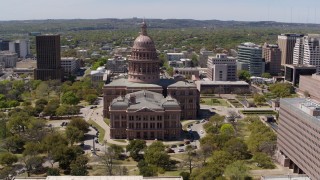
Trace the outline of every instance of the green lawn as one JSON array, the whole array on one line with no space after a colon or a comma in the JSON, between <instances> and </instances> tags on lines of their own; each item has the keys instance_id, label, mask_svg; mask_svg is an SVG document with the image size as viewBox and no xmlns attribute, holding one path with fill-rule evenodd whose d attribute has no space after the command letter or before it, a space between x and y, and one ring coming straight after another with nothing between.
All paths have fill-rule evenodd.
<instances>
[{"instance_id":1,"label":"green lawn","mask_svg":"<svg viewBox=\"0 0 320 180\"><path fill-rule=\"evenodd\" d=\"M229 102L236 108L242 108L243 106L238 100L234 99L228 99L228 103Z\"/></svg>"},{"instance_id":2,"label":"green lawn","mask_svg":"<svg viewBox=\"0 0 320 180\"><path fill-rule=\"evenodd\" d=\"M200 103L202 104L214 106L228 106L227 102L223 99L215 98L201 98Z\"/></svg>"},{"instance_id":3,"label":"green lawn","mask_svg":"<svg viewBox=\"0 0 320 180\"><path fill-rule=\"evenodd\" d=\"M95 127L99 130L99 142L102 143L103 143L104 138L105 134L105 130L99 125L97 123L90 119L88 122L90 124Z\"/></svg>"},{"instance_id":4,"label":"green lawn","mask_svg":"<svg viewBox=\"0 0 320 180\"><path fill-rule=\"evenodd\" d=\"M109 126L110 126L110 119L106 118L104 118L104 122Z\"/></svg>"},{"instance_id":5,"label":"green lawn","mask_svg":"<svg viewBox=\"0 0 320 180\"><path fill-rule=\"evenodd\" d=\"M276 112L272 110L241 110L240 112L245 115L260 115L258 114L267 115L272 115L276 114Z\"/></svg>"}]
</instances>

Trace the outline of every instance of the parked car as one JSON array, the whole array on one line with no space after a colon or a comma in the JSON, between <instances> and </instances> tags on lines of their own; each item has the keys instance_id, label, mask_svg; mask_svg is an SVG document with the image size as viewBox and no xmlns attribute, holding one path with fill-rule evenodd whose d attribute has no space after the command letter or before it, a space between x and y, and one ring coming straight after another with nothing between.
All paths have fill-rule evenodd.
<instances>
[{"instance_id":1,"label":"parked car","mask_svg":"<svg viewBox=\"0 0 320 180\"><path fill-rule=\"evenodd\" d=\"M178 148L178 152L184 152L184 149L180 148L179 150Z\"/></svg>"},{"instance_id":2,"label":"parked car","mask_svg":"<svg viewBox=\"0 0 320 180\"><path fill-rule=\"evenodd\" d=\"M201 121L196 121L195 124L199 124L200 122Z\"/></svg>"},{"instance_id":3,"label":"parked car","mask_svg":"<svg viewBox=\"0 0 320 180\"><path fill-rule=\"evenodd\" d=\"M168 153L175 153L173 149L169 148L165 151Z\"/></svg>"},{"instance_id":4,"label":"parked car","mask_svg":"<svg viewBox=\"0 0 320 180\"><path fill-rule=\"evenodd\" d=\"M190 144L190 140L185 140L184 143L187 144L185 145Z\"/></svg>"},{"instance_id":5,"label":"parked car","mask_svg":"<svg viewBox=\"0 0 320 180\"><path fill-rule=\"evenodd\" d=\"M199 122L203 123L207 120L203 119Z\"/></svg>"},{"instance_id":6,"label":"parked car","mask_svg":"<svg viewBox=\"0 0 320 180\"><path fill-rule=\"evenodd\" d=\"M179 144L179 148L180 147L184 146L184 144Z\"/></svg>"},{"instance_id":7,"label":"parked car","mask_svg":"<svg viewBox=\"0 0 320 180\"><path fill-rule=\"evenodd\" d=\"M99 143L98 139L95 139L95 143Z\"/></svg>"},{"instance_id":8,"label":"parked car","mask_svg":"<svg viewBox=\"0 0 320 180\"><path fill-rule=\"evenodd\" d=\"M176 148L178 146L176 145L171 145L171 148Z\"/></svg>"}]
</instances>

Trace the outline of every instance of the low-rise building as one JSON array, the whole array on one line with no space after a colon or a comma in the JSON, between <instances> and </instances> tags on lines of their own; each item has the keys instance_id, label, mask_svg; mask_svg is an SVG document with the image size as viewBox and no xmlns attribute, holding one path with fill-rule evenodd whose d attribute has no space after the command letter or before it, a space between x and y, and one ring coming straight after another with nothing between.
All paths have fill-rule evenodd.
<instances>
[{"instance_id":1,"label":"low-rise building","mask_svg":"<svg viewBox=\"0 0 320 180\"><path fill-rule=\"evenodd\" d=\"M174 74L179 74L184 75L187 79L191 79L192 75L193 76L197 79L199 79L199 69L197 68L174 68Z\"/></svg>"},{"instance_id":2,"label":"low-rise building","mask_svg":"<svg viewBox=\"0 0 320 180\"><path fill-rule=\"evenodd\" d=\"M105 74L107 73L105 67L98 67L97 70L94 70L90 72L91 81L92 83L103 82L104 76L106 76Z\"/></svg>"},{"instance_id":3,"label":"low-rise building","mask_svg":"<svg viewBox=\"0 0 320 180\"><path fill-rule=\"evenodd\" d=\"M127 71L127 67L128 67L127 63L127 59L125 57L119 56L115 56L115 57L108 59L106 66L106 69L110 71L111 75L113 73L126 73Z\"/></svg>"},{"instance_id":4,"label":"low-rise building","mask_svg":"<svg viewBox=\"0 0 320 180\"><path fill-rule=\"evenodd\" d=\"M19 61L16 63L16 67L13 69L14 73L21 74L32 74L34 73L34 69L38 68L37 67L37 61L34 59L26 59Z\"/></svg>"},{"instance_id":5,"label":"low-rise building","mask_svg":"<svg viewBox=\"0 0 320 180\"><path fill-rule=\"evenodd\" d=\"M167 56L168 61L180 61L180 59L186 58L186 57L185 53L181 53L183 52L179 53L168 53L166 54Z\"/></svg>"},{"instance_id":6,"label":"low-rise building","mask_svg":"<svg viewBox=\"0 0 320 180\"><path fill-rule=\"evenodd\" d=\"M250 92L250 88L249 84L244 81L210 81L209 79L205 78L204 80L195 82L197 86L198 91L202 94L243 94L248 93Z\"/></svg>"},{"instance_id":7,"label":"low-rise building","mask_svg":"<svg viewBox=\"0 0 320 180\"><path fill-rule=\"evenodd\" d=\"M64 71L64 75L68 76L71 75L75 75L77 70L79 70L80 66L80 62L79 59L78 59L74 57L61 57L61 67L62 67Z\"/></svg>"},{"instance_id":8,"label":"low-rise building","mask_svg":"<svg viewBox=\"0 0 320 180\"><path fill-rule=\"evenodd\" d=\"M77 57L85 58L88 57L88 51L83 49L79 49L81 50L77 50Z\"/></svg>"},{"instance_id":9,"label":"low-rise building","mask_svg":"<svg viewBox=\"0 0 320 180\"><path fill-rule=\"evenodd\" d=\"M16 62L18 61L18 57L17 53L15 53L8 51L0 51L0 64L2 67L3 68L12 68L16 67Z\"/></svg>"}]
</instances>

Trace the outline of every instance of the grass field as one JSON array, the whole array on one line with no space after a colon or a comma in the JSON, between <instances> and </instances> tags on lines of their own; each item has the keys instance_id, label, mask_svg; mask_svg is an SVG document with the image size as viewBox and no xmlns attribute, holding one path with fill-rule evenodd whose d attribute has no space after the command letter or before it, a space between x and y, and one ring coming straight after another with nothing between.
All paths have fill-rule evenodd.
<instances>
[{"instance_id":1,"label":"grass field","mask_svg":"<svg viewBox=\"0 0 320 180\"><path fill-rule=\"evenodd\" d=\"M228 106L227 102L225 100L217 98L201 98L200 103L202 104L214 106Z\"/></svg>"},{"instance_id":2,"label":"grass field","mask_svg":"<svg viewBox=\"0 0 320 180\"><path fill-rule=\"evenodd\" d=\"M272 110L241 110L240 112L245 115L261 115L259 114L264 115L272 115L276 114L276 112Z\"/></svg>"}]
</instances>

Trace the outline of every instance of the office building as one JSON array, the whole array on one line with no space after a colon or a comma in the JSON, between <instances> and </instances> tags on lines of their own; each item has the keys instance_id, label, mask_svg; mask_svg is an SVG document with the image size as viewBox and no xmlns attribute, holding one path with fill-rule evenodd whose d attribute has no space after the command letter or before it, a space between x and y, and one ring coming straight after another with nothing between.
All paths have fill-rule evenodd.
<instances>
[{"instance_id":1,"label":"office building","mask_svg":"<svg viewBox=\"0 0 320 180\"><path fill-rule=\"evenodd\" d=\"M199 79L200 73L199 69L197 68L174 68L173 70L175 75L176 74L177 74L185 76L187 79L191 79L193 76L195 79Z\"/></svg>"},{"instance_id":2,"label":"office building","mask_svg":"<svg viewBox=\"0 0 320 180\"><path fill-rule=\"evenodd\" d=\"M309 35L304 37L304 47L303 64L306 65L312 65L316 67L317 69L317 73L320 73L320 34L309 34Z\"/></svg>"},{"instance_id":3,"label":"office building","mask_svg":"<svg viewBox=\"0 0 320 180\"><path fill-rule=\"evenodd\" d=\"M305 35L301 34L292 34L288 33L286 34L282 34L278 36L278 44L281 51L281 65L283 66L286 64L293 64L293 54L296 41L297 38L301 38Z\"/></svg>"},{"instance_id":4,"label":"office building","mask_svg":"<svg viewBox=\"0 0 320 180\"><path fill-rule=\"evenodd\" d=\"M304 39L302 38L297 38L296 41L293 54L293 64L295 65L299 65L303 64L304 52Z\"/></svg>"},{"instance_id":5,"label":"office building","mask_svg":"<svg viewBox=\"0 0 320 180\"><path fill-rule=\"evenodd\" d=\"M300 79L300 75L311 75L315 73L316 73L317 68L315 66L309 65L296 65L292 64L292 65L287 64L284 66L285 76L285 81L292 83L295 87L298 83L299 84Z\"/></svg>"},{"instance_id":6,"label":"office building","mask_svg":"<svg viewBox=\"0 0 320 180\"><path fill-rule=\"evenodd\" d=\"M0 64L2 68L12 68L16 67L16 64L18 60L18 55L15 53L14 53L7 51L0 51Z\"/></svg>"},{"instance_id":7,"label":"office building","mask_svg":"<svg viewBox=\"0 0 320 180\"><path fill-rule=\"evenodd\" d=\"M46 81L47 80L59 80L61 81L63 77L63 70L61 67L60 43L60 35L39 35L41 36L36 36L36 42L37 64L37 69L35 69L34 75L34 79Z\"/></svg>"},{"instance_id":8,"label":"office building","mask_svg":"<svg viewBox=\"0 0 320 180\"><path fill-rule=\"evenodd\" d=\"M0 51L9 51L9 42L11 41L7 40L0 40Z\"/></svg>"},{"instance_id":9,"label":"office building","mask_svg":"<svg viewBox=\"0 0 320 180\"><path fill-rule=\"evenodd\" d=\"M299 91L302 92L307 92L310 96L312 99L316 99L316 100L320 101L320 89L319 91L320 83L320 75L314 74L312 75L304 76L300 76Z\"/></svg>"},{"instance_id":10,"label":"office building","mask_svg":"<svg viewBox=\"0 0 320 180\"><path fill-rule=\"evenodd\" d=\"M18 40L10 42L9 43L9 51L15 53L17 53L19 58L26 58L30 53L30 45L28 40Z\"/></svg>"},{"instance_id":11,"label":"office building","mask_svg":"<svg viewBox=\"0 0 320 180\"><path fill-rule=\"evenodd\" d=\"M196 119L198 111L200 95L194 83L186 81L178 81L171 79L160 78L160 72L159 61L153 40L147 35L147 25L143 22L141 28L141 33L134 41L131 55L128 60L128 78L123 78L113 79L111 82L107 81L103 88L104 96L104 100L103 115L110 118L110 123L114 125L112 130L115 134L111 134L111 138L135 138L148 139L159 138L172 140L180 137L181 130L180 119ZM119 108L127 107L125 109L121 109L121 113L116 116L112 115ZM126 119L117 125L115 124L120 117ZM139 121L139 117L141 121L130 125L130 121ZM167 111L172 111L172 115L167 115ZM159 118L152 115L159 113ZM130 129L125 133L124 129ZM134 119L127 119L128 118L132 117ZM135 100L131 99L135 96ZM122 132L119 134L116 132Z\"/></svg>"},{"instance_id":12,"label":"office building","mask_svg":"<svg viewBox=\"0 0 320 180\"><path fill-rule=\"evenodd\" d=\"M262 50L261 46L259 46L253 43L249 42L245 43L242 43L242 44L238 46L238 55L237 68L240 70L245 70L249 71L252 76L261 76L262 72L263 74L265 70L265 64L262 59Z\"/></svg>"},{"instance_id":13,"label":"office building","mask_svg":"<svg viewBox=\"0 0 320 180\"><path fill-rule=\"evenodd\" d=\"M286 98L280 100L279 123L278 127L277 146L277 159L280 163L282 165L291 169L293 169L294 173L304 174L308 175L312 179L319 179L320 175L320 104L311 99L299 98Z\"/></svg>"},{"instance_id":14,"label":"office building","mask_svg":"<svg viewBox=\"0 0 320 180\"><path fill-rule=\"evenodd\" d=\"M236 81L237 79L237 66L236 59L232 57L229 57L225 54L218 54L214 57L209 57L207 63L207 77L212 81Z\"/></svg>"},{"instance_id":15,"label":"office building","mask_svg":"<svg viewBox=\"0 0 320 180\"><path fill-rule=\"evenodd\" d=\"M180 61L180 59L186 58L186 54L184 53L167 53L167 57L168 61Z\"/></svg>"},{"instance_id":16,"label":"office building","mask_svg":"<svg viewBox=\"0 0 320 180\"><path fill-rule=\"evenodd\" d=\"M110 71L110 74L117 73L126 73L128 70L127 59L125 57L119 56L115 56L112 58L108 59L106 66L106 69Z\"/></svg>"},{"instance_id":17,"label":"office building","mask_svg":"<svg viewBox=\"0 0 320 180\"><path fill-rule=\"evenodd\" d=\"M78 70L79 70L80 66L80 60L74 57L62 57L61 60L61 66L64 72L65 77L66 76L75 75Z\"/></svg>"},{"instance_id":18,"label":"office building","mask_svg":"<svg viewBox=\"0 0 320 180\"><path fill-rule=\"evenodd\" d=\"M281 52L278 45L269 44L265 43L262 49L262 57L265 61L265 72L267 72L271 74L272 75L279 75L281 72Z\"/></svg>"}]
</instances>

